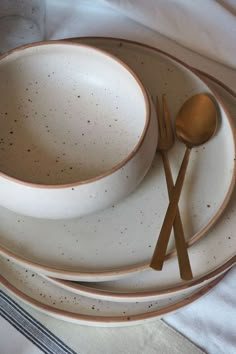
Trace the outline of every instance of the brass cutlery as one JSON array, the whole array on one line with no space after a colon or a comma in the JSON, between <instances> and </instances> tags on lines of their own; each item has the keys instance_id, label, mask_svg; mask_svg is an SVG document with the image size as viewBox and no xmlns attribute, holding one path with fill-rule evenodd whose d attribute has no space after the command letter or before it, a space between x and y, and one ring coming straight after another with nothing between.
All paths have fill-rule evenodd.
<instances>
[{"instance_id":1,"label":"brass cutlery","mask_svg":"<svg viewBox=\"0 0 236 354\"><path fill-rule=\"evenodd\" d=\"M170 199L172 190L174 186L171 170L168 157L168 151L174 146L175 137L168 109L166 100L165 95L162 95L162 113L161 111L159 102L157 96L156 101L156 107L158 122L159 133L158 146L157 148L162 158L165 174L166 179L169 198ZM173 226L175 238L179 267L180 271L180 275L183 280L188 280L192 279L192 273L185 240L183 228L179 211L177 208L177 211Z\"/></svg>"},{"instance_id":2,"label":"brass cutlery","mask_svg":"<svg viewBox=\"0 0 236 354\"><path fill-rule=\"evenodd\" d=\"M177 137L186 145L186 149L175 185L172 190L169 204L163 223L150 265L150 267L156 270L161 270L163 266L164 260L171 231L176 215L178 208L178 204L181 193L186 172L189 160L191 149L208 141L215 133L217 125L217 117L215 104L210 97L204 94L199 94L191 97L184 103L177 115L175 125Z\"/></svg>"}]
</instances>

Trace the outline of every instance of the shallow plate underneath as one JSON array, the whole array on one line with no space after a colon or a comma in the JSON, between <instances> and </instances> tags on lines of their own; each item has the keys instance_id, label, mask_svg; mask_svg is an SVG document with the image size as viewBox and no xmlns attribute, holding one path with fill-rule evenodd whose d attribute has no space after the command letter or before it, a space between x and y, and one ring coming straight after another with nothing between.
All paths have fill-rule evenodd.
<instances>
[{"instance_id":1,"label":"shallow plate underneath","mask_svg":"<svg viewBox=\"0 0 236 354\"><path fill-rule=\"evenodd\" d=\"M159 155L157 153L152 167L144 180L134 193L117 205L98 213L70 221L54 221L38 220L19 216L0 208L0 254L13 258L17 262L43 274L55 277L73 280L100 281L120 278L147 268L153 252L168 202L165 177ZM216 136L207 144L193 150L180 203L180 209L186 237L190 246L208 231L221 214L227 203L233 189L235 174L235 148L232 123L231 119L219 105L219 116L220 124ZM153 97L165 93L172 118L174 118L181 105L187 98L195 93L204 92L212 93L209 87L187 67L155 49L126 41L90 38L83 41L111 52L127 63L140 77ZM195 277L204 272L207 262L205 245L190 253ZM183 145L177 142L169 154L173 175L177 174L184 151ZM179 283L178 266L174 259L173 271L168 279ZM222 262L231 257L231 249L221 251ZM168 250L173 255L174 241L172 236ZM226 242L233 244L233 239Z\"/></svg>"},{"instance_id":2,"label":"shallow plate underneath","mask_svg":"<svg viewBox=\"0 0 236 354\"><path fill-rule=\"evenodd\" d=\"M0 284L0 288L6 288L14 295L30 306L40 311L52 316L67 321L85 325L110 327L113 326L125 326L139 324L174 311L194 301L200 297L213 287L222 277L218 278L200 290L194 291L188 290L183 294L163 299L158 301L137 303L116 303L92 299L71 293L56 286L50 283L40 276L9 261L0 258L1 269Z\"/></svg>"}]
</instances>

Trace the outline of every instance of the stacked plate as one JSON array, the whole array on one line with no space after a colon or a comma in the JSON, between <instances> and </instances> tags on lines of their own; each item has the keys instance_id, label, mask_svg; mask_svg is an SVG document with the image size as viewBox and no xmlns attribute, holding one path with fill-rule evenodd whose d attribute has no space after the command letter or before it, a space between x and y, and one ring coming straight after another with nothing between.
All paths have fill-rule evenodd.
<instances>
[{"instance_id":1,"label":"stacked plate","mask_svg":"<svg viewBox=\"0 0 236 354\"><path fill-rule=\"evenodd\" d=\"M38 310L62 319L88 325L114 326L136 324L159 317L176 310L194 301L211 289L235 263L236 240L234 233L236 228L235 153L235 132L236 94L215 79L190 67L158 49L125 40L106 38L81 38L71 40L89 44L113 54L129 65L138 75L152 96L165 94L173 120L178 110L187 97L200 92L211 92L217 102L220 122L216 136L208 144L194 149L179 207L188 245L188 250L193 273L193 280L185 282L180 279L173 235L171 237L163 270L159 273L149 268L149 264L168 203L165 177L159 154L156 154L152 167L138 188L124 200L108 209L76 219L55 221L23 217L1 207L0 212L0 280L3 287L8 289L12 294ZM173 176L177 175L185 148L177 141L169 155Z\"/></svg>"}]
</instances>

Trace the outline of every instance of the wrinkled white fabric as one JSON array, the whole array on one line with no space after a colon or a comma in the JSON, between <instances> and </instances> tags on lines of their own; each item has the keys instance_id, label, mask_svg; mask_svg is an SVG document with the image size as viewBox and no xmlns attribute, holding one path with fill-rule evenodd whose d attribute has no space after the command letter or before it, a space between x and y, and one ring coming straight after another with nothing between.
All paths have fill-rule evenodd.
<instances>
[{"instance_id":1,"label":"wrinkled white fabric","mask_svg":"<svg viewBox=\"0 0 236 354\"><path fill-rule=\"evenodd\" d=\"M236 46L236 0L197 0L199 1L184 0L103 0L108 4L133 19L157 31L184 46L210 58L236 68L236 58L235 54Z\"/></svg>"},{"instance_id":2,"label":"wrinkled white fabric","mask_svg":"<svg viewBox=\"0 0 236 354\"><path fill-rule=\"evenodd\" d=\"M210 293L194 304L179 311L174 314L165 316L164 320L169 324L186 335L190 339L211 354L236 354L236 298L236 267L234 267L216 287L212 289Z\"/></svg>"},{"instance_id":3,"label":"wrinkled white fabric","mask_svg":"<svg viewBox=\"0 0 236 354\"><path fill-rule=\"evenodd\" d=\"M113 328L101 328L82 326L77 324L65 322L40 313L17 301L22 307L49 330L64 342L71 349L80 354L154 354L158 353L163 354L203 354L205 353L184 337L160 320L155 320L152 322L129 327ZM22 335L0 316L0 354L39 354L43 352ZM53 351L52 354L58 354ZM65 354L66 350L61 353Z\"/></svg>"}]
</instances>

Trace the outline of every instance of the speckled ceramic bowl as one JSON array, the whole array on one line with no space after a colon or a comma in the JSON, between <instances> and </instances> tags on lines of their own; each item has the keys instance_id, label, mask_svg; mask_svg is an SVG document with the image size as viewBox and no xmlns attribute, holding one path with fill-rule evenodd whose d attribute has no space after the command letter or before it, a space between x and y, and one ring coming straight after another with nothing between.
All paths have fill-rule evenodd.
<instances>
[{"instance_id":1,"label":"speckled ceramic bowl","mask_svg":"<svg viewBox=\"0 0 236 354\"><path fill-rule=\"evenodd\" d=\"M56 219L61 218L71 218L96 211L107 207L128 195L140 182L151 165L157 145L157 125L155 113L151 106L150 99L138 77L124 64L110 54L86 45L57 41L49 41L21 47L7 53L0 58L0 119L1 123L0 136L0 204L16 212L35 217Z\"/></svg>"}]
</instances>

